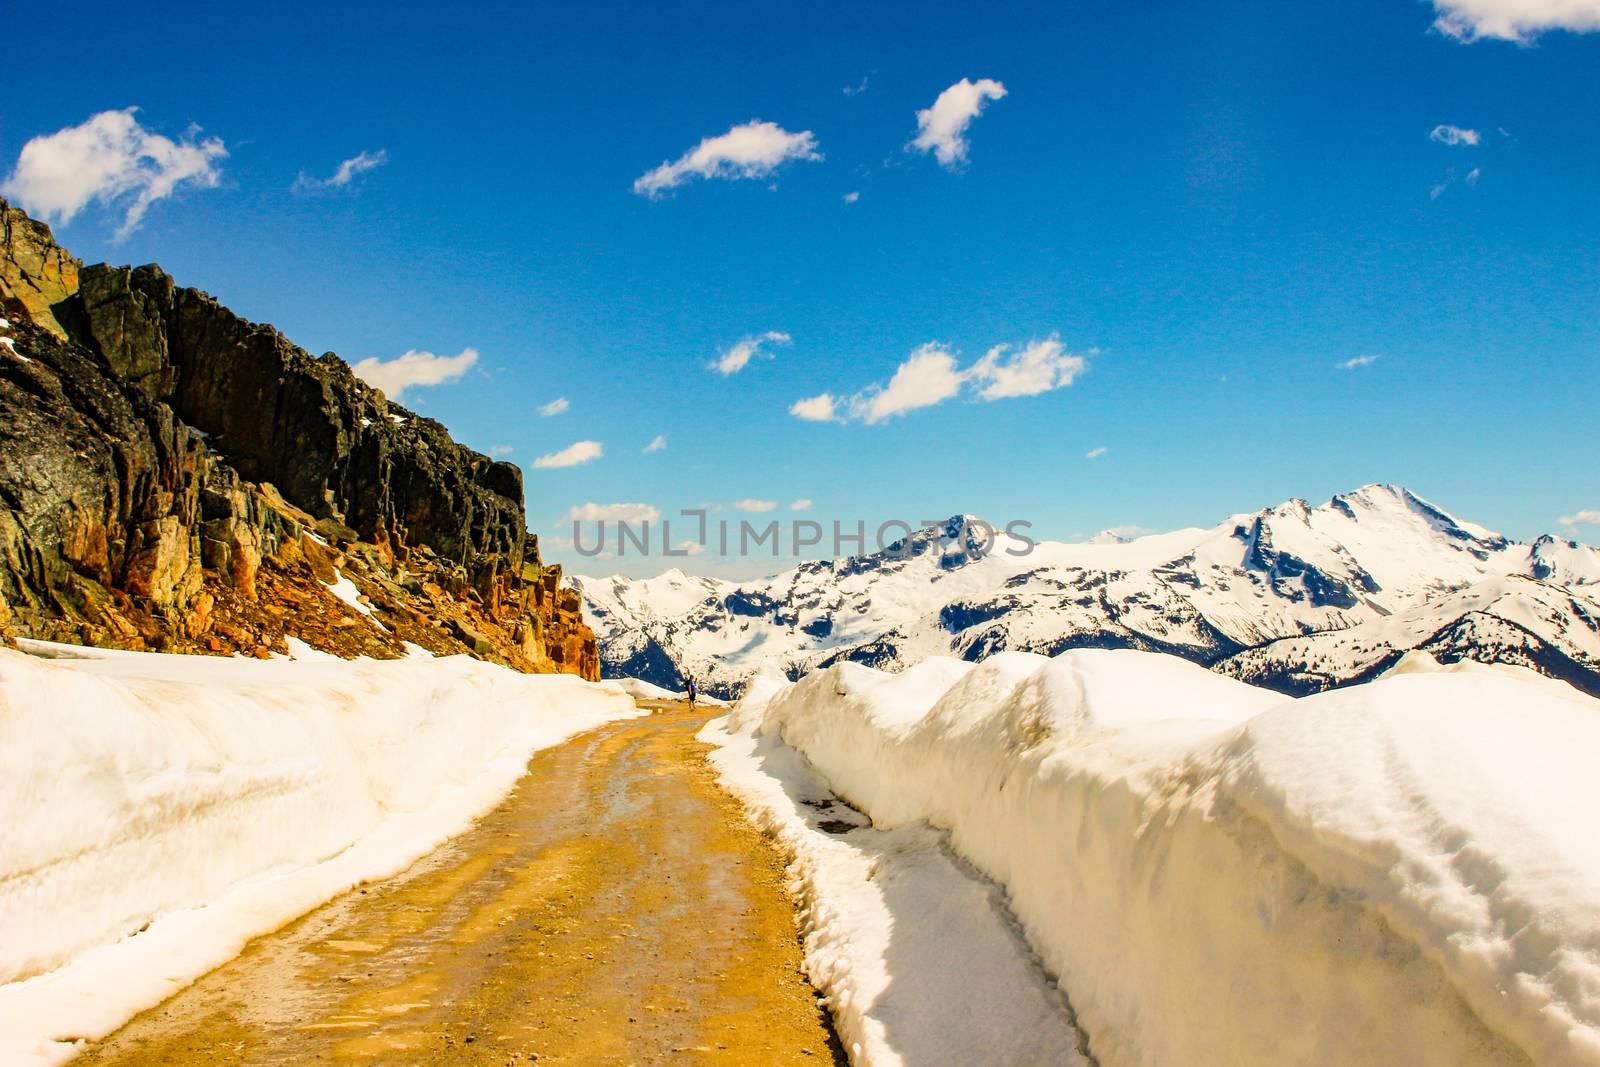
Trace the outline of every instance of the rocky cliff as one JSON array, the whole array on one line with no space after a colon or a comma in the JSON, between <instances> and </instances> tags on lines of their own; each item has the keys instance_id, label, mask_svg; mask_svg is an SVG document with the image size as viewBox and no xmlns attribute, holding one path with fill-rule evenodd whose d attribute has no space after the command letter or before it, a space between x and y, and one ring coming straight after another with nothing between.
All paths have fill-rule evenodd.
<instances>
[{"instance_id":1,"label":"rocky cliff","mask_svg":"<svg viewBox=\"0 0 1600 1067\"><path fill-rule=\"evenodd\" d=\"M48 229L0 200L0 306L10 343L0 343L0 626L16 635L137 649L264 654L288 651L290 639L342 655L403 655L407 641L439 653L465 652L530 671L564 671L596 678L599 658L574 591L561 589L559 568L543 566L525 523L521 469L461 447L440 425L387 400L331 352L315 358L269 327L244 321L199 290L180 287L158 267L84 266L56 245Z\"/></svg>"}]
</instances>

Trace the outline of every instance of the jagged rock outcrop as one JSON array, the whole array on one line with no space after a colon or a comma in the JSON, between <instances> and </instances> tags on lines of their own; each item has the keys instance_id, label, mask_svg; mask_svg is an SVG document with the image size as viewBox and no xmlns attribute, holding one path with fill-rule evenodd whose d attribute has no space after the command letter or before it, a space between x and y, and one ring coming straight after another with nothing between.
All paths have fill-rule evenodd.
<instances>
[{"instance_id":1,"label":"jagged rock outcrop","mask_svg":"<svg viewBox=\"0 0 1600 1067\"><path fill-rule=\"evenodd\" d=\"M0 202L5 225L0 290L14 348L0 347L0 624L19 635L136 648L264 654L286 651L291 637L339 654L400 655L408 642L442 653L466 652L521 668L598 676L598 653L575 592L561 589L559 568L544 567L525 524L521 471L458 445L441 425L390 402L332 353L314 358L270 328L241 319L198 290L182 288L157 267L82 267L54 244L48 229Z\"/></svg>"},{"instance_id":2,"label":"jagged rock outcrop","mask_svg":"<svg viewBox=\"0 0 1600 1067\"><path fill-rule=\"evenodd\" d=\"M60 339L68 337L65 328L56 320L52 308L77 292L80 261L56 245L48 227L0 199L0 316L12 321L31 321Z\"/></svg>"}]
</instances>

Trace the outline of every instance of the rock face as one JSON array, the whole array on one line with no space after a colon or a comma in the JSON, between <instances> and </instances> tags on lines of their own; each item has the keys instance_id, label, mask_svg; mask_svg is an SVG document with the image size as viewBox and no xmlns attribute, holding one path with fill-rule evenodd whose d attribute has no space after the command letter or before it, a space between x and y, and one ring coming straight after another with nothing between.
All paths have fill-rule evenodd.
<instances>
[{"instance_id":1,"label":"rock face","mask_svg":"<svg viewBox=\"0 0 1600 1067\"><path fill-rule=\"evenodd\" d=\"M197 290L178 287L159 267L79 267L42 226L0 202L5 223L0 292L13 346L0 348L0 622L19 635L136 648L266 654L287 651L290 637L339 654L400 655L408 641L441 653L466 652L521 668L598 676L598 654L575 592L561 589L559 569L544 567L525 525L521 472L456 444L441 425L390 402L331 353L314 358L267 326L248 323Z\"/></svg>"},{"instance_id":2,"label":"rock face","mask_svg":"<svg viewBox=\"0 0 1600 1067\"><path fill-rule=\"evenodd\" d=\"M55 244L49 228L0 199L0 316L12 321L32 321L58 338L64 339L68 335L51 310L77 290L80 262Z\"/></svg>"}]
</instances>

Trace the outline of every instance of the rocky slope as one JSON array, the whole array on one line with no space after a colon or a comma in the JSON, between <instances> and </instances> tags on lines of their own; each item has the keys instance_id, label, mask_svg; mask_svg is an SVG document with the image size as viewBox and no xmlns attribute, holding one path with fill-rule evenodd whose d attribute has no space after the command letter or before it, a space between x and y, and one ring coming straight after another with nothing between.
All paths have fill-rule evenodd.
<instances>
[{"instance_id":1,"label":"rocky slope","mask_svg":"<svg viewBox=\"0 0 1600 1067\"><path fill-rule=\"evenodd\" d=\"M1074 647L1121 647L1170 652L1256 683L1299 694L1370 677L1417 648L1448 662L1465 658L1527 665L1600 695L1600 550L1547 536L1525 545L1459 519L1401 487L1371 485L1314 507L1300 500L1229 518L1218 525L1123 541L1103 536L1084 544L1039 543L1029 552L1003 538L989 545L962 515L882 553L836 561L808 562L769 579L712 588L685 609L685 582L669 583L659 597L648 583L574 578L601 639L603 671L672 686L681 671L693 672L715 695L730 695L763 661L777 661L793 675L844 659L896 670L935 653L977 660L1007 649L1053 654Z\"/></svg>"},{"instance_id":2,"label":"rocky slope","mask_svg":"<svg viewBox=\"0 0 1600 1067\"><path fill-rule=\"evenodd\" d=\"M1398 663L1408 651L1422 651L1447 664L1465 659L1528 667L1600 697L1600 588L1591 585L1566 588L1517 574L1484 580L1394 614L1341 629L1275 640L1231 656L1214 666L1221 673L1300 695L1374 678Z\"/></svg>"},{"instance_id":3,"label":"rocky slope","mask_svg":"<svg viewBox=\"0 0 1600 1067\"><path fill-rule=\"evenodd\" d=\"M439 653L465 652L527 670L598 675L596 639L582 622L578 594L561 588L559 568L544 567L525 524L521 471L456 444L442 426L389 401L331 353L315 358L267 326L246 322L198 290L180 287L158 267L83 266L55 244L48 229L0 200L0 307L10 344L0 344L0 624L10 635L131 648L263 655L288 651L290 639L342 655L403 656L407 641Z\"/></svg>"}]
</instances>

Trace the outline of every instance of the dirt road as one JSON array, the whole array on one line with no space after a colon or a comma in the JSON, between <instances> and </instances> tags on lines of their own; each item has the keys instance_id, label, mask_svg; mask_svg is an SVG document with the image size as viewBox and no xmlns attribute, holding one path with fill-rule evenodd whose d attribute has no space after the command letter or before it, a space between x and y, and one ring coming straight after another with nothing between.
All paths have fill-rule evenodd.
<instances>
[{"instance_id":1,"label":"dirt road","mask_svg":"<svg viewBox=\"0 0 1600 1067\"><path fill-rule=\"evenodd\" d=\"M440 1064L821 1064L844 1061L813 991L802 975L792 906L782 893L783 861L715 784L693 735L707 714L672 706L648 718L615 724L535 756L516 792L475 828L403 874L343 896L252 945L238 958L87 1050L78 1063L126 1065L340 1063Z\"/></svg>"}]
</instances>

